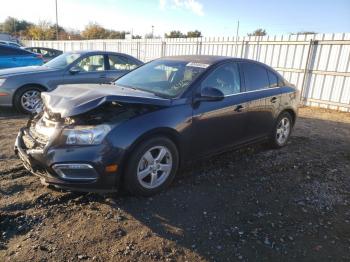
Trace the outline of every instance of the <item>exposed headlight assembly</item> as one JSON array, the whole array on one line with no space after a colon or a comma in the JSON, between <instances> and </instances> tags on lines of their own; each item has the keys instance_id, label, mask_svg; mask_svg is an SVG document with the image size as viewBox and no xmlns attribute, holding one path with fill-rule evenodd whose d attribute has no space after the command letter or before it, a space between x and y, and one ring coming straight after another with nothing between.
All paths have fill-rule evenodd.
<instances>
[{"instance_id":1,"label":"exposed headlight assembly","mask_svg":"<svg viewBox=\"0 0 350 262\"><path fill-rule=\"evenodd\" d=\"M63 132L63 136L65 139L65 143L68 145L93 145L100 144L105 137L111 129L112 128L108 125L100 125L96 126L75 126L74 128L68 129L64 129Z\"/></svg>"}]
</instances>

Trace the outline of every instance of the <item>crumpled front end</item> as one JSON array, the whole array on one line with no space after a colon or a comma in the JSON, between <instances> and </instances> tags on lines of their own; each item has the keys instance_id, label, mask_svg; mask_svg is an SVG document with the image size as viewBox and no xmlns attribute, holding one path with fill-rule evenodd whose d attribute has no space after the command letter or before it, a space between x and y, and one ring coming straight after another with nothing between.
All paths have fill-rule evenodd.
<instances>
[{"instance_id":1,"label":"crumpled front end","mask_svg":"<svg viewBox=\"0 0 350 262\"><path fill-rule=\"evenodd\" d=\"M118 171L124 152L122 149L114 148L105 142L97 144L87 145L68 145L64 140L63 132L71 125L67 122L75 122L71 119L57 119L46 112L37 115L30 120L27 125L20 130L17 136L14 149L16 153L22 161L25 168L41 178L42 183L52 185L63 188L81 191L113 191L117 189L120 175ZM83 120L79 123L82 124Z\"/></svg>"}]
</instances>

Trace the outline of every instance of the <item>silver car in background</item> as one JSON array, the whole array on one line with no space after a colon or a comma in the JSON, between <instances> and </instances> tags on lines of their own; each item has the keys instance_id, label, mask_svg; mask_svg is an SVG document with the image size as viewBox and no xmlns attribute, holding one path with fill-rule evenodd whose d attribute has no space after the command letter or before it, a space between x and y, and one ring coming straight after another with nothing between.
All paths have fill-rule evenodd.
<instances>
[{"instance_id":1,"label":"silver car in background","mask_svg":"<svg viewBox=\"0 0 350 262\"><path fill-rule=\"evenodd\" d=\"M65 53L55 58L42 66L31 66L6 69L0 70L0 106L12 107L13 105L18 110L25 113L33 113L41 104L41 98L40 93L43 91L50 91L54 89L59 85L68 84L93 83L109 83L144 63L135 58L126 54L104 51L78 51Z\"/></svg>"}]
</instances>

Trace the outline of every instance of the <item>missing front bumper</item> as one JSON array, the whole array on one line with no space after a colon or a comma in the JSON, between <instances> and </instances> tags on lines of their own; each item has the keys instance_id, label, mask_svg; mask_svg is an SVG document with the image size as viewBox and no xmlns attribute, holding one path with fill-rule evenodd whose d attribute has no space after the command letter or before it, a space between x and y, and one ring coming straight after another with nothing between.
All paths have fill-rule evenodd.
<instances>
[{"instance_id":1,"label":"missing front bumper","mask_svg":"<svg viewBox=\"0 0 350 262\"><path fill-rule=\"evenodd\" d=\"M94 192L114 192L118 190L120 182L120 177L119 172L106 173L104 170L105 165L98 162L103 156L100 154L106 150L103 145L91 147L84 147L56 148L40 149L28 149L24 143L23 136L28 134L23 127L18 134L15 143L14 150L17 156L21 159L24 166L28 171L35 175L40 177L41 182L46 185L51 185L68 190ZM106 153L107 157L113 154Z\"/></svg>"}]
</instances>

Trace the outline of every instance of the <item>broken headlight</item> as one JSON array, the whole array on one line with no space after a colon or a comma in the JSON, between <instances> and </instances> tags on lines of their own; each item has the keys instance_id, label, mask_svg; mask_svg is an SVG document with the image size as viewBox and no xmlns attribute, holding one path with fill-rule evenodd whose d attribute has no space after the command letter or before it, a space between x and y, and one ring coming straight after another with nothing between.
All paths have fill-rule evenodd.
<instances>
[{"instance_id":1,"label":"broken headlight","mask_svg":"<svg viewBox=\"0 0 350 262\"><path fill-rule=\"evenodd\" d=\"M63 136L65 140L65 143L69 145L93 145L100 144L105 137L111 129L112 128L108 125L100 125L96 126L76 126L72 128L68 128L63 130Z\"/></svg>"}]
</instances>

